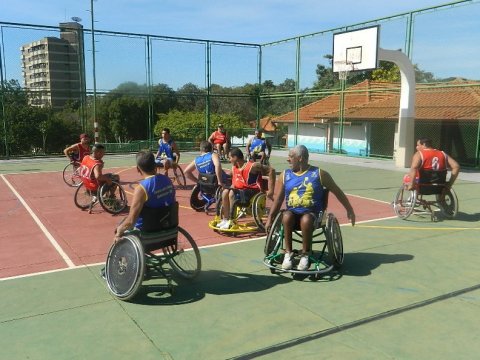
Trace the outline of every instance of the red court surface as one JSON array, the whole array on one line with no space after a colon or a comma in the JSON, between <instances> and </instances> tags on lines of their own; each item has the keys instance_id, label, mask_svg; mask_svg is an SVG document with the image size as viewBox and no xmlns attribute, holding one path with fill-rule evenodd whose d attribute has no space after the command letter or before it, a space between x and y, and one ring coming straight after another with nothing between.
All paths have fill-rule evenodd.
<instances>
[{"instance_id":1,"label":"red court surface","mask_svg":"<svg viewBox=\"0 0 480 360\"><path fill-rule=\"evenodd\" d=\"M2 211L0 215L0 279L17 276L104 262L113 238L113 231L117 224L125 217L126 213L115 216L107 213L98 205L93 210L92 214L77 208L73 200L75 189L67 186L63 181L61 172L43 172L39 173L3 175L0 180L0 201L2 205ZM190 187L177 190L177 199L180 205L180 225L190 233L199 247L259 237L265 235L260 233L244 235L236 237L221 235L208 228L208 223L214 216L192 210L189 205ZM352 196L348 196L357 214L357 222L382 218L391 213L390 205L383 202ZM122 184L130 199L139 176L134 167L109 169L120 174ZM332 195L329 201L329 212L333 212L342 224L347 223L346 212Z\"/></svg>"}]
</instances>

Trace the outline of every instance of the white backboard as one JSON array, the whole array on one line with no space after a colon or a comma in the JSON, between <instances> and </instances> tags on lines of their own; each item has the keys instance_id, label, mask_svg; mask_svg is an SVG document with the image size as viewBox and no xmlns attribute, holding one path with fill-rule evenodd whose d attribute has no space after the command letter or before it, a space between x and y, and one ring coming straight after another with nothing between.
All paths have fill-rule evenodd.
<instances>
[{"instance_id":1,"label":"white backboard","mask_svg":"<svg viewBox=\"0 0 480 360\"><path fill-rule=\"evenodd\" d=\"M371 27L338 33L333 34L333 72L349 71L368 70L374 69L378 67L378 57L379 37L380 27L378 25Z\"/></svg>"}]
</instances>

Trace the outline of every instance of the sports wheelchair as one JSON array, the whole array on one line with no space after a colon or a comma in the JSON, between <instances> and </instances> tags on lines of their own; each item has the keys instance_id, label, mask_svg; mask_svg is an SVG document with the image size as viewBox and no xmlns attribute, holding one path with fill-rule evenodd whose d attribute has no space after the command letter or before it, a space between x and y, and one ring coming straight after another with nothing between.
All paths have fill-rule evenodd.
<instances>
[{"instance_id":1,"label":"sports wheelchair","mask_svg":"<svg viewBox=\"0 0 480 360\"><path fill-rule=\"evenodd\" d=\"M395 214L400 218L406 220L411 214L420 215L430 215L432 221L439 221L436 213L437 209L448 219L454 218L458 212L458 199L456 193L452 188L448 188L446 180L447 171L442 171L420 170L418 180L413 190L408 190L406 184L410 182L407 176L404 179L404 183L399 189L392 204Z\"/></svg>"},{"instance_id":2,"label":"sports wheelchair","mask_svg":"<svg viewBox=\"0 0 480 360\"><path fill-rule=\"evenodd\" d=\"M122 212L127 206L127 197L125 191L118 181L119 180L118 176L114 175L112 177L112 182L111 186L106 183L99 187L92 187L83 181L77 188L74 197L74 202L77 207L83 210L88 210L90 214L94 206L99 203L105 211L111 214L117 214Z\"/></svg>"},{"instance_id":3,"label":"sports wheelchair","mask_svg":"<svg viewBox=\"0 0 480 360\"><path fill-rule=\"evenodd\" d=\"M235 199L231 208L229 216L232 222L231 228L225 229L221 229L216 226L221 222L222 218L223 204L220 196L217 203L216 214L215 219L209 222L209 227L216 231L232 234L254 232L258 231L265 232L265 224L268 217L270 206L268 205L265 191L261 190L253 190L254 194L248 198L246 192L242 190L230 188L229 190L234 192L236 194ZM239 220L244 217L248 219L245 221ZM250 218L253 217L253 221L249 221Z\"/></svg>"},{"instance_id":4,"label":"sports wheelchair","mask_svg":"<svg viewBox=\"0 0 480 360\"><path fill-rule=\"evenodd\" d=\"M177 184L180 188L185 188L186 184L186 178L184 174L183 170L180 165L176 160L176 157L174 157L172 163L171 161L171 166L165 173L166 176L169 177L173 184ZM164 168L164 164L161 162L164 158L157 158L156 160L156 164L157 168Z\"/></svg>"},{"instance_id":5,"label":"sports wheelchair","mask_svg":"<svg viewBox=\"0 0 480 360\"><path fill-rule=\"evenodd\" d=\"M217 178L215 174L205 174L201 173L197 183L192 190L190 198L190 204L192 208L197 211L203 211L208 212L211 205L217 203L221 196L222 188L218 186Z\"/></svg>"},{"instance_id":6,"label":"sports wheelchair","mask_svg":"<svg viewBox=\"0 0 480 360\"><path fill-rule=\"evenodd\" d=\"M281 266L284 256L284 230L282 221L284 210L280 211L275 218L268 232L265 243L264 252L264 264L270 269L271 273L292 273L293 276L302 275L306 275L315 280L319 279L325 274L335 269L339 269L342 265L344 260L343 243L340 226L337 219L333 213L326 213L328 201L328 190L325 189L324 206L324 211L320 212L314 225L314 230L310 247L310 252L309 256L310 268L306 270L302 271L293 268L289 270L284 270ZM302 235L300 229L294 229L292 236L292 246L296 243L302 244ZM294 264L298 263L299 251L293 248L294 258L293 257ZM319 250L313 250L313 244L322 244ZM324 239L319 238L323 235Z\"/></svg>"},{"instance_id":7,"label":"sports wheelchair","mask_svg":"<svg viewBox=\"0 0 480 360\"><path fill-rule=\"evenodd\" d=\"M157 209L143 207L142 214L145 226L142 231L132 230L128 232L118 241L112 245L108 253L105 269L105 278L109 291L118 299L126 301L133 299L139 291L143 281L160 278L166 278L169 292L172 296L174 290L170 273L171 272L163 267L168 263L173 271L184 279L193 279L198 275L201 269L201 261L200 252L194 240L186 230L178 226L178 202L169 207Z\"/></svg>"},{"instance_id":8,"label":"sports wheelchair","mask_svg":"<svg viewBox=\"0 0 480 360\"><path fill-rule=\"evenodd\" d=\"M75 157L71 156L70 157L70 162L64 167L62 175L63 175L63 179L64 181L68 186L75 187L79 186L82 182L80 171L81 164Z\"/></svg>"},{"instance_id":9,"label":"sports wheelchair","mask_svg":"<svg viewBox=\"0 0 480 360\"><path fill-rule=\"evenodd\" d=\"M255 162L260 161L260 156L259 154L255 152L252 152L247 155L247 161ZM269 158L271 156L265 154L265 156L262 162L260 163L263 165L270 165Z\"/></svg>"}]
</instances>

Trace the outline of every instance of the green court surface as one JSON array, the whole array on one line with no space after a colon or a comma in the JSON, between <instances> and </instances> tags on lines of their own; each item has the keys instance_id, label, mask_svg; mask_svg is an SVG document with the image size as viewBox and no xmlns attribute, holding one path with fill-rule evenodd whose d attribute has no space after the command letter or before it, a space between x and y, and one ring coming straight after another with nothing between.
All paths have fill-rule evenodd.
<instances>
[{"instance_id":1,"label":"green court surface","mask_svg":"<svg viewBox=\"0 0 480 360\"><path fill-rule=\"evenodd\" d=\"M474 172L467 180L459 179L455 185L460 207L457 219L431 222L429 217L413 217L406 221L395 218L392 210L379 219L342 227L345 255L345 262L341 272L317 281L292 279L290 275L272 274L263 264L263 238L201 248L203 268L198 278L190 282L176 278L173 297L166 293L165 282L161 279L145 283L141 294L132 302L122 302L111 296L99 274L100 265L0 280L0 359L332 359L475 359L480 351L478 320L480 316L480 284L478 257L480 250L480 189ZM328 170L346 193L384 202L391 202L401 182L405 169L393 169L392 162L312 155L312 163ZM0 163L0 172L61 171L64 160ZM109 166L133 164L133 155L105 160ZM287 166L285 154L279 152L271 160L275 168L280 171ZM362 214L362 208L355 208L356 214ZM4 228L1 237L8 236ZM192 154L181 159L192 159Z\"/></svg>"}]
</instances>

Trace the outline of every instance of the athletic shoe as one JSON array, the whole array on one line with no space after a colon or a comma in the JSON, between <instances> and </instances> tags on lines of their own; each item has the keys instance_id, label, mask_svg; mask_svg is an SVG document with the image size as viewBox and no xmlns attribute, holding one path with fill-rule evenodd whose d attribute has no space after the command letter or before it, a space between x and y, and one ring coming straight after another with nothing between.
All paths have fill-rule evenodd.
<instances>
[{"instance_id":1,"label":"athletic shoe","mask_svg":"<svg viewBox=\"0 0 480 360\"><path fill-rule=\"evenodd\" d=\"M292 262L291 258L293 254L294 253L285 253L283 262L281 267L282 267L283 270L288 270L292 269Z\"/></svg>"},{"instance_id":2,"label":"athletic shoe","mask_svg":"<svg viewBox=\"0 0 480 360\"><path fill-rule=\"evenodd\" d=\"M221 226L216 226L220 229L224 229L225 230L230 228L231 226L232 225L230 220L225 220L225 224L224 222Z\"/></svg>"},{"instance_id":3,"label":"athletic shoe","mask_svg":"<svg viewBox=\"0 0 480 360\"><path fill-rule=\"evenodd\" d=\"M309 267L309 259L308 255L303 255L300 259L298 266L297 265L297 270L302 271L306 271Z\"/></svg>"},{"instance_id":4,"label":"athletic shoe","mask_svg":"<svg viewBox=\"0 0 480 360\"><path fill-rule=\"evenodd\" d=\"M222 219L220 222L215 225L215 227L219 228L223 228L221 227L224 226L227 221L227 219Z\"/></svg>"}]
</instances>

